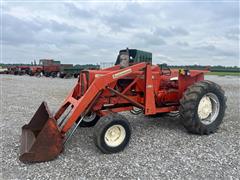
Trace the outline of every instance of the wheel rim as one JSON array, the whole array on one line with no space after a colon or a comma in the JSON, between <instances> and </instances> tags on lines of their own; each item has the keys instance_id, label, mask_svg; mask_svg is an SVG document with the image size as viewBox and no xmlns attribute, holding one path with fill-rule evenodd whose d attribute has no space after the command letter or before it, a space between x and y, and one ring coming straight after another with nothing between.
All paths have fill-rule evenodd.
<instances>
[{"instance_id":1,"label":"wheel rim","mask_svg":"<svg viewBox=\"0 0 240 180\"><path fill-rule=\"evenodd\" d=\"M219 99L218 98L215 94L211 93L206 93L201 99L198 106L198 116L200 120L203 124L208 125L215 121L219 113L220 105Z\"/></svg>"},{"instance_id":2,"label":"wheel rim","mask_svg":"<svg viewBox=\"0 0 240 180\"><path fill-rule=\"evenodd\" d=\"M114 125L110 127L106 132L104 138L106 144L111 147L116 147L120 145L124 140L126 136L126 132L124 127L121 125Z\"/></svg>"},{"instance_id":3,"label":"wheel rim","mask_svg":"<svg viewBox=\"0 0 240 180\"><path fill-rule=\"evenodd\" d=\"M83 121L85 122L89 122L93 121L96 117L96 113L93 112L89 115L84 117Z\"/></svg>"}]
</instances>

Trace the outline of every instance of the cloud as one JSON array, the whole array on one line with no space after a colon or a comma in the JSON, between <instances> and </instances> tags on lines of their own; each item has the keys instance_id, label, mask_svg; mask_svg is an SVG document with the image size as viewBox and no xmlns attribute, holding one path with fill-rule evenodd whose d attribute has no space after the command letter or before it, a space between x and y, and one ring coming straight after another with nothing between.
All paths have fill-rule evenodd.
<instances>
[{"instance_id":1,"label":"cloud","mask_svg":"<svg viewBox=\"0 0 240 180\"><path fill-rule=\"evenodd\" d=\"M150 44L152 46L160 46L165 45L167 44L165 40L164 40L159 36L155 36L154 33L148 32L143 32L145 33L140 33L136 34L134 38L136 42L136 44L138 43L143 45Z\"/></svg>"},{"instance_id":2,"label":"cloud","mask_svg":"<svg viewBox=\"0 0 240 180\"><path fill-rule=\"evenodd\" d=\"M78 28L73 26L62 23L57 22L53 20L46 20L39 18L38 19L34 18L30 20L19 19L19 18L12 16L8 14L4 14L3 17L4 17L2 25L3 25L3 43L15 45L23 44L46 43L50 43L52 39L53 40L57 40L54 42L58 45L59 41L63 43L74 43L73 38L71 38L71 36L67 35L76 32L83 32L84 30Z\"/></svg>"},{"instance_id":3,"label":"cloud","mask_svg":"<svg viewBox=\"0 0 240 180\"><path fill-rule=\"evenodd\" d=\"M60 23L53 20L50 20L46 22L46 21L39 19L41 20L34 20L37 22L42 25L40 26L44 28L42 29L47 29L52 31L53 32L67 32L71 33L76 32L84 32L84 30L74 26L65 24L64 23Z\"/></svg>"},{"instance_id":4,"label":"cloud","mask_svg":"<svg viewBox=\"0 0 240 180\"><path fill-rule=\"evenodd\" d=\"M207 2L156 3L144 2L99 3L94 1L81 3L76 2L48 3L4 3L3 9L3 37L1 38L3 45L3 62L11 61L29 63L30 60L48 57L61 60L64 63L73 63L77 64L92 63L98 63L102 61L115 61L118 51L126 47L139 49L153 52L154 62L159 63L164 60L170 64L191 64L195 62L202 64L207 64L218 65L217 59L221 59L221 65L239 65L239 11L238 4L234 2L215 3Z\"/></svg>"},{"instance_id":5,"label":"cloud","mask_svg":"<svg viewBox=\"0 0 240 180\"><path fill-rule=\"evenodd\" d=\"M184 47L189 47L189 43L184 41L177 41L176 44L177 46Z\"/></svg>"},{"instance_id":6,"label":"cloud","mask_svg":"<svg viewBox=\"0 0 240 180\"><path fill-rule=\"evenodd\" d=\"M239 41L240 37L239 39L240 35L240 27L239 26L237 27L232 27L227 30L225 34L225 38L236 41Z\"/></svg>"},{"instance_id":7,"label":"cloud","mask_svg":"<svg viewBox=\"0 0 240 180\"><path fill-rule=\"evenodd\" d=\"M203 45L201 46L196 47L197 51L198 50L211 51L212 52L216 50L216 47L213 45Z\"/></svg>"},{"instance_id":8,"label":"cloud","mask_svg":"<svg viewBox=\"0 0 240 180\"><path fill-rule=\"evenodd\" d=\"M113 32L117 32L122 31L126 29L136 28L136 24L132 18L131 17L127 17L126 19L126 17L121 15L122 14L118 14L110 16L105 16L101 17L106 26L110 27L110 28ZM128 20L131 19L131 21Z\"/></svg>"},{"instance_id":9,"label":"cloud","mask_svg":"<svg viewBox=\"0 0 240 180\"><path fill-rule=\"evenodd\" d=\"M2 36L3 43L16 45L21 44L30 43L34 42L34 35L41 27L40 25L34 22L30 22L21 20L19 18L6 14L4 14L3 17L2 27L3 31L3 38Z\"/></svg>"},{"instance_id":10,"label":"cloud","mask_svg":"<svg viewBox=\"0 0 240 180\"><path fill-rule=\"evenodd\" d=\"M95 13L83 8L81 8L72 3L64 3L64 5L69 15L74 18L89 19L95 18L96 16L96 14Z\"/></svg>"},{"instance_id":11,"label":"cloud","mask_svg":"<svg viewBox=\"0 0 240 180\"><path fill-rule=\"evenodd\" d=\"M99 13L99 20L104 23L105 26L109 27L112 32L120 32L126 30L126 31L134 29L136 30L140 28L142 29L152 25L150 20L151 20L153 14L152 14L151 10L152 6L150 7L142 5L138 3L123 3L120 7L118 3L116 6L109 6L109 4L105 5L103 9L107 9L110 8L110 10L108 11L104 11L104 13ZM144 13L144 12L148 12L149 13Z\"/></svg>"},{"instance_id":12,"label":"cloud","mask_svg":"<svg viewBox=\"0 0 240 180\"><path fill-rule=\"evenodd\" d=\"M176 27L173 26L165 28L157 27L154 31L154 35L156 36L169 37L180 36L184 36L189 35L189 32L183 28L181 27Z\"/></svg>"},{"instance_id":13,"label":"cloud","mask_svg":"<svg viewBox=\"0 0 240 180\"><path fill-rule=\"evenodd\" d=\"M239 53L234 51L227 51L223 49L217 48L216 46L212 45L204 45L202 46L197 47L194 49L201 51L199 52L204 52L210 54L221 56L230 57L237 57Z\"/></svg>"}]
</instances>

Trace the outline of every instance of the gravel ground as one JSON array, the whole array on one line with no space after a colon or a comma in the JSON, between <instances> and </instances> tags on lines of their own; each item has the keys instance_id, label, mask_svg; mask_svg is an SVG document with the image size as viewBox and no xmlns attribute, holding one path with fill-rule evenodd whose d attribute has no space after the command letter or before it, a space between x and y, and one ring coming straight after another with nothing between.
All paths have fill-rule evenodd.
<instances>
[{"instance_id":1,"label":"gravel ground","mask_svg":"<svg viewBox=\"0 0 240 180\"><path fill-rule=\"evenodd\" d=\"M65 151L56 160L49 162L27 165L21 163L18 159L20 145L19 141L21 133L21 126L28 122L40 104L43 100L47 101L50 109L56 110L77 79L62 79L40 78L22 76L0 75L2 88L1 101L1 122L0 126L1 130L0 142L2 147L1 166L2 171L0 175L1 179L124 179L122 178L131 179L240 179L240 125L239 121L240 99L240 77L226 77L210 76L206 78L220 84L226 92L228 108L224 120L217 133L207 136L200 136L187 133L178 118L151 118L141 115L135 116L128 113L123 113L129 120L133 129L132 136L129 146L121 153L109 155L102 154L95 146L92 138L93 132L93 128L88 128L78 129L74 136L65 147Z\"/></svg>"}]
</instances>

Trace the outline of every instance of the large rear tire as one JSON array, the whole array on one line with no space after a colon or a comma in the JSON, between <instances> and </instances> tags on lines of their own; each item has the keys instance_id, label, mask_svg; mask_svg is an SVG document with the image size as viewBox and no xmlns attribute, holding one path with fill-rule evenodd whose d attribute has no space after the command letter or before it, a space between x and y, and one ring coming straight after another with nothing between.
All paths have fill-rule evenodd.
<instances>
[{"instance_id":1,"label":"large rear tire","mask_svg":"<svg viewBox=\"0 0 240 180\"><path fill-rule=\"evenodd\" d=\"M94 128L94 140L95 144L103 153L107 154L120 152L121 151L127 146L131 136L131 130L130 125L127 119L123 116L119 114L115 113L114 114L110 114L106 116L104 116L99 120Z\"/></svg>"},{"instance_id":2,"label":"large rear tire","mask_svg":"<svg viewBox=\"0 0 240 180\"><path fill-rule=\"evenodd\" d=\"M182 120L183 124L188 131L195 134L201 134L199 135L214 133L222 122L225 113L226 105L226 97L224 96L224 92L221 87L217 84L213 82L204 80L194 84L187 89L184 94L180 102L179 112Z\"/></svg>"}]
</instances>

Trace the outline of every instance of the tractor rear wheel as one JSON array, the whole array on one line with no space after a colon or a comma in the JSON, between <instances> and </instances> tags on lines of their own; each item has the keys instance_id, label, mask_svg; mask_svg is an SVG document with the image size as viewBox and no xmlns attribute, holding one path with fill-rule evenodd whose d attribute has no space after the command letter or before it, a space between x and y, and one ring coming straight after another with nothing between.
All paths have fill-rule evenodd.
<instances>
[{"instance_id":1,"label":"tractor rear wheel","mask_svg":"<svg viewBox=\"0 0 240 180\"><path fill-rule=\"evenodd\" d=\"M123 116L119 114L115 113L114 114L110 114L101 118L100 119L97 123L94 130L94 140L95 144L103 153L107 154L120 152L121 151L127 146L131 136L131 128L129 123L127 119Z\"/></svg>"},{"instance_id":2,"label":"tractor rear wheel","mask_svg":"<svg viewBox=\"0 0 240 180\"><path fill-rule=\"evenodd\" d=\"M224 96L224 92L219 85L213 82L209 81L201 81L194 84L187 89L184 94L180 102L179 112L182 120L182 122L185 127L189 132L197 134L208 134L213 133L217 130L223 119L225 113L226 105L226 97Z\"/></svg>"}]
</instances>

